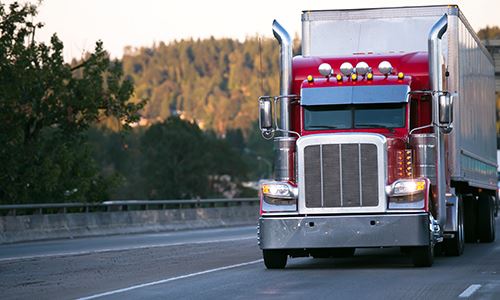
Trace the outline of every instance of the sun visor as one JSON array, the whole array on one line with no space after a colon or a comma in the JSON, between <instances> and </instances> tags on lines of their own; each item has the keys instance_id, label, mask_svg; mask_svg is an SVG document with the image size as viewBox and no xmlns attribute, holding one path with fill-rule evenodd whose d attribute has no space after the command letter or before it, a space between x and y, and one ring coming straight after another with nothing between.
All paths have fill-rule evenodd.
<instances>
[{"instance_id":1,"label":"sun visor","mask_svg":"<svg viewBox=\"0 0 500 300\"><path fill-rule=\"evenodd\" d=\"M347 104L362 104L385 103L399 103L408 102L408 94L410 90L409 85L382 85L378 86L352 86L330 87L303 87L301 90L301 104L305 106L324 105Z\"/></svg>"}]
</instances>

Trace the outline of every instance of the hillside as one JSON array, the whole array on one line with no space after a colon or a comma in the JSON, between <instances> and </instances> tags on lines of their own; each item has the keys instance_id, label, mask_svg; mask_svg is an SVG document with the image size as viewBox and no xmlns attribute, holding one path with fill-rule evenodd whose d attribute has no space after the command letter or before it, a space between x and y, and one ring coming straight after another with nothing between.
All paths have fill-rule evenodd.
<instances>
[{"instance_id":1,"label":"hillside","mask_svg":"<svg viewBox=\"0 0 500 300\"><path fill-rule=\"evenodd\" d=\"M257 100L260 95L277 94L279 86L279 62L278 58L279 46L275 40L267 39L249 38L245 42L229 39L211 39L202 40L182 40L166 44L162 42L150 48L126 49L123 59L124 73L135 81L135 100L146 98L150 100L141 113L147 124L162 121L172 115L177 115L186 120L195 120L202 129L211 129L220 134L224 134L229 129L243 129L246 133L257 117Z\"/></svg>"}]
</instances>

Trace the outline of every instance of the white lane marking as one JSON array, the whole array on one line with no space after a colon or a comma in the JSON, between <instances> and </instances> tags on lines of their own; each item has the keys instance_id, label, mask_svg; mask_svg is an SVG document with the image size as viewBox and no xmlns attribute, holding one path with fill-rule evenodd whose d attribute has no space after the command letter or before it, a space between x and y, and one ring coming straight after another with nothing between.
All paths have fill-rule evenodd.
<instances>
[{"instance_id":1,"label":"white lane marking","mask_svg":"<svg viewBox=\"0 0 500 300\"><path fill-rule=\"evenodd\" d=\"M462 298L468 298L480 288L482 286L479 284L472 284L457 297Z\"/></svg>"},{"instance_id":2,"label":"white lane marking","mask_svg":"<svg viewBox=\"0 0 500 300\"><path fill-rule=\"evenodd\" d=\"M137 285L129 287L111 291L89 296L76 299L79 300L87 300L99 298L112 295L129 291L142 288L160 284L166 283L177 280L215 272L245 266L262 262L263 258L258 260L252 261L233 265L221 267L213 269L203 271L189 274L170 278L152 282Z\"/></svg>"},{"instance_id":3,"label":"white lane marking","mask_svg":"<svg viewBox=\"0 0 500 300\"><path fill-rule=\"evenodd\" d=\"M171 246L177 246L193 244L199 244L212 243L234 241L239 241L243 240L256 239L256 236L252 236L250 237L233 238L210 240L201 241L185 242L172 243L156 244L152 244L135 246L131 246L111 248L106 248L94 250L80 251L68 252L64 252L49 254L45 254L25 256L11 257L4 258L0 258L0 262L6 262L18 260L23 260L39 258L73 256L89 254L104 253L117 251L132 250L144 249L149 248L155 248Z\"/></svg>"}]
</instances>

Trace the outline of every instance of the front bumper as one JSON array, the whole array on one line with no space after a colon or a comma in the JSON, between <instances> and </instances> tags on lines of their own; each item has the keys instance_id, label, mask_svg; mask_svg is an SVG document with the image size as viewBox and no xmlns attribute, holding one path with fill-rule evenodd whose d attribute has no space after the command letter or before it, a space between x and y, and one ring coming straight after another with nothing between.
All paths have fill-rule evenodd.
<instances>
[{"instance_id":1,"label":"front bumper","mask_svg":"<svg viewBox=\"0 0 500 300\"><path fill-rule=\"evenodd\" d=\"M260 217L259 222L259 245L261 249L292 249L315 248L358 247L421 246L429 245L430 241L429 217L426 212L417 214L353 215L281 217Z\"/></svg>"}]
</instances>

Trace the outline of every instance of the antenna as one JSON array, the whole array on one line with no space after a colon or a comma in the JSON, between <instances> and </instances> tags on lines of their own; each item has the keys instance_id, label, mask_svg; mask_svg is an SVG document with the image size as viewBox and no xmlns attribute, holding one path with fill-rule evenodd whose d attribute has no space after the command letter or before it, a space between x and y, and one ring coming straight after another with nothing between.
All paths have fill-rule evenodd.
<instances>
[{"instance_id":1,"label":"antenna","mask_svg":"<svg viewBox=\"0 0 500 300\"><path fill-rule=\"evenodd\" d=\"M262 40L260 36L258 37L259 47L259 53L260 59L259 63L260 67L259 74L261 86L261 95L264 95L264 87L263 72L262 55Z\"/></svg>"}]
</instances>

